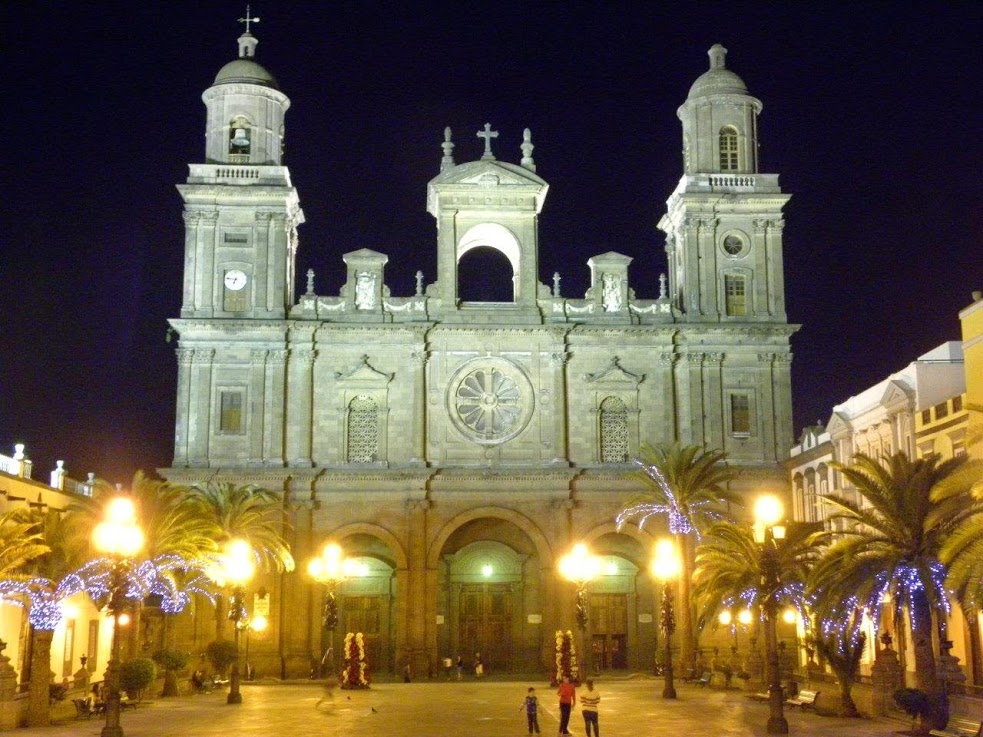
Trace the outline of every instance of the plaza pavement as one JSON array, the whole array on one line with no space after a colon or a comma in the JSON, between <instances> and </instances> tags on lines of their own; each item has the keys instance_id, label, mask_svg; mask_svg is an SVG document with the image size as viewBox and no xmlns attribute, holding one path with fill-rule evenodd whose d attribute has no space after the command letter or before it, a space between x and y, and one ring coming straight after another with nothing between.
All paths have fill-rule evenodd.
<instances>
[{"instance_id":1,"label":"plaza pavement","mask_svg":"<svg viewBox=\"0 0 983 737\"><path fill-rule=\"evenodd\" d=\"M366 737L522 737L527 734L525 716L521 708L528 686L535 686L540 699L540 724L543 735L557 735L558 709L554 693L546 683L530 681L469 681L457 682L381 683L363 691L335 691L333 710L315 706L324 693L318 685L310 682L295 684L261 683L242 685L243 704L227 706L225 692L154 700L122 714L124 737L296 737L340 735ZM662 679L597 680L602 697L599 719L603 737L696 737L763 737L769 706L747 699L743 692L715 690L680 684L676 701L661 699ZM792 737L886 737L906 728L905 722L892 720L854 720L826 717L796 709L786 711ZM45 728L19 729L9 733L14 737L98 737L104 722L100 719L79 720L72 718ZM571 718L571 733L583 737L584 726L578 707Z\"/></svg>"}]
</instances>

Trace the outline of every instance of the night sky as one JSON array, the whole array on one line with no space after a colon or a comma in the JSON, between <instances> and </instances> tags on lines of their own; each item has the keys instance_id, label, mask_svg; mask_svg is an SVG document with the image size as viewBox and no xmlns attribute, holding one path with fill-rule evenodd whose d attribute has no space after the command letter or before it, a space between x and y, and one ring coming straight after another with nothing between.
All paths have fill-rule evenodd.
<instances>
[{"instance_id":1,"label":"night sky","mask_svg":"<svg viewBox=\"0 0 983 737\"><path fill-rule=\"evenodd\" d=\"M342 253L366 247L388 254L387 282L395 296L412 295L416 270L435 280L435 226L425 209L426 184L438 171L443 127L453 127L458 162L479 158L482 142L473 135L487 121L501 133L494 150L499 159L517 163L523 127L532 128L538 173L551 184L540 229L540 279L562 272L564 296L583 297L590 256L613 250L634 257L629 280L640 298L654 298L665 263L664 238L655 226L681 174L681 128L675 113L693 81L708 68L707 48L718 42L729 48L727 62L765 106L760 121L761 172L777 172L792 199L785 211L786 296L790 321L804 326L793 339L795 429L830 417L831 408L944 341L959 338L958 312L983 285L981 10L973 3L933 3L911 10L894 3L850 4L832 11L817 3L610 3L468 2L423 4L256 2L258 57L293 102L286 119L286 159L305 212L297 271L316 270L318 294L336 294L343 281ZM172 457L176 363L165 320L180 313L183 254L182 203L174 185L185 180L190 162L203 162L205 109L199 98L223 64L235 58L243 6L231 2L50 3L19 1L1 3L4 135L0 384L0 453L23 441L41 480L60 458L77 479L90 470L110 480L128 481L135 469L168 466Z\"/></svg>"}]
</instances>

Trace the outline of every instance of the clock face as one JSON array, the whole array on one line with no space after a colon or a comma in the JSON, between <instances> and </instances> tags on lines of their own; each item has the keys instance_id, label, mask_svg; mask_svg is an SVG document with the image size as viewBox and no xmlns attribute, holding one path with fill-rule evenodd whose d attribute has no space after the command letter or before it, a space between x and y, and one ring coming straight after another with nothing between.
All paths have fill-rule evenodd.
<instances>
[{"instance_id":1,"label":"clock face","mask_svg":"<svg viewBox=\"0 0 983 737\"><path fill-rule=\"evenodd\" d=\"M230 270L225 273L224 282L225 285L229 290L236 291L243 289L246 285L247 281L247 276L243 271L236 269Z\"/></svg>"}]
</instances>

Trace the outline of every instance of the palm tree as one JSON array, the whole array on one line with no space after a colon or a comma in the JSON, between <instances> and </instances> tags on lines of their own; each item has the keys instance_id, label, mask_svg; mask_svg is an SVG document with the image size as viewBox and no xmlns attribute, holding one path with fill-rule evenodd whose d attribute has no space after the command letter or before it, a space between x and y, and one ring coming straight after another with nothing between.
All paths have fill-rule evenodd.
<instances>
[{"instance_id":1,"label":"palm tree","mask_svg":"<svg viewBox=\"0 0 983 737\"><path fill-rule=\"evenodd\" d=\"M50 548L45 543L41 532L37 527L36 520L31 520L27 510L15 509L0 515L0 581L22 579L25 568L31 561L49 552Z\"/></svg>"},{"instance_id":2,"label":"palm tree","mask_svg":"<svg viewBox=\"0 0 983 737\"><path fill-rule=\"evenodd\" d=\"M294 561L284 536L285 522L283 518L279 495L273 491L251 485L239 486L231 482L211 482L192 486L189 491L192 506L200 517L208 522L213 536L219 547L233 538L241 538L248 541L258 561L266 570L289 571L294 570ZM223 639L225 618L222 614L222 605L219 601L216 611L216 634L218 639Z\"/></svg>"},{"instance_id":3,"label":"palm tree","mask_svg":"<svg viewBox=\"0 0 983 737\"><path fill-rule=\"evenodd\" d=\"M895 626L900 629L907 611L914 643L916 687L935 697L942 707L932 642L933 617L943 623L951 605L945 584L946 572L941 557L943 549L979 512L979 504L969 493L975 471L962 457L942 461L936 456L913 460L902 452L878 460L859 453L853 465L833 464L847 482L864 500L861 505L831 493L822 497L837 510L831 517L844 520L847 525L814 569L811 590L816 594L820 617L860 606L878 615L883 602L891 602ZM945 725L941 708L932 720L940 728Z\"/></svg>"},{"instance_id":4,"label":"palm tree","mask_svg":"<svg viewBox=\"0 0 983 737\"><path fill-rule=\"evenodd\" d=\"M197 592L207 557L217 549L209 521L201 516L194 504L187 488L149 476L139 469L134 475L127 493L132 500L145 537L145 544L134 572L150 593L161 596L164 629L162 646L167 643L169 615L179 613L190 600L185 591L189 586ZM101 519L106 498L121 493L117 488L100 479L96 484L93 497L80 500L73 507L81 513L79 519L91 530ZM135 604L133 625L130 629L130 651L135 650L141 627L142 605L141 601ZM90 548L89 556L97 559L100 553Z\"/></svg>"},{"instance_id":5,"label":"palm tree","mask_svg":"<svg viewBox=\"0 0 983 737\"><path fill-rule=\"evenodd\" d=\"M19 512L16 520L0 526L1 534L17 533L23 536L23 541L12 541L10 550L5 550L1 557L12 563L19 560L18 572L0 582L0 594L21 602L27 608L30 627L30 655L27 722L31 726L47 726L50 722L49 684L50 680L50 648L54 630L62 618L60 606L61 600L85 590L85 580L75 573L81 560L81 549L68 516L57 510L30 509Z\"/></svg>"},{"instance_id":6,"label":"palm tree","mask_svg":"<svg viewBox=\"0 0 983 737\"><path fill-rule=\"evenodd\" d=\"M631 475L645 483L646 491L630 500L628 506L616 516L619 530L628 520L637 519L640 529L649 517L663 515L668 517L670 531L676 538L683 567L678 582L678 629L681 646L680 658L684 668L694 665L695 639L691 585L694 564L692 544L694 531L698 534L709 525L728 518L727 505L742 505L741 495L728 489L728 484L739 475L737 470L727 466L725 453L715 450L707 450L699 446L684 446L676 442L654 447L644 443L640 449L640 458L634 461L640 467Z\"/></svg>"},{"instance_id":7,"label":"palm tree","mask_svg":"<svg viewBox=\"0 0 983 737\"><path fill-rule=\"evenodd\" d=\"M784 537L775 541L774 564L777 576L768 575L765 547L755 541L752 529L722 521L707 529L705 539L697 546L694 579L694 595L699 605L701 628L716 621L718 613L740 601L749 608L775 602L776 608L784 604L795 608L806 622L806 583L811 569L829 535L807 524L793 524L787 527Z\"/></svg>"},{"instance_id":8,"label":"palm tree","mask_svg":"<svg viewBox=\"0 0 983 737\"><path fill-rule=\"evenodd\" d=\"M807 641L831 667L838 679L840 687L840 716L852 718L857 718L861 716L852 697L852 687L856 679L860 664L866 645L866 634L859 630L859 626L836 628L827 634L810 637ZM859 617L854 624L859 625Z\"/></svg>"}]
</instances>

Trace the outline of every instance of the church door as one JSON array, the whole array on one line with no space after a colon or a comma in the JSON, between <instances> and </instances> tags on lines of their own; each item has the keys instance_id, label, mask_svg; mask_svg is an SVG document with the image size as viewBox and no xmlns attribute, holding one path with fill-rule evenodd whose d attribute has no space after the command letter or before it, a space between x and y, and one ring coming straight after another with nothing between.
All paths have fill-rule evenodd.
<instances>
[{"instance_id":1,"label":"church door","mask_svg":"<svg viewBox=\"0 0 983 737\"><path fill-rule=\"evenodd\" d=\"M624 669L628 667L627 641L627 596L623 594L591 594L590 599L590 610L591 648L594 661L593 665L596 670L617 669Z\"/></svg>"},{"instance_id":2,"label":"church door","mask_svg":"<svg viewBox=\"0 0 983 737\"><path fill-rule=\"evenodd\" d=\"M510 584L462 584L460 596L459 633L460 647L465 649L466 658L480 652L487 671L506 672L510 670L511 662L512 593Z\"/></svg>"},{"instance_id":3,"label":"church door","mask_svg":"<svg viewBox=\"0 0 983 737\"><path fill-rule=\"evenodd\" d=\"M384 655L381 628L382 617L381 612L383 598L378 596L346 596L344 602L344 616L345 628L342 637L349 632L363 633L365 644L366 655L370 669L377 671L385 671L390 669L389 663L383 661ZM342 651L340 658L345 657ZM339 659L335 661L340 663Z\"/></svg>"}]
</instances>

